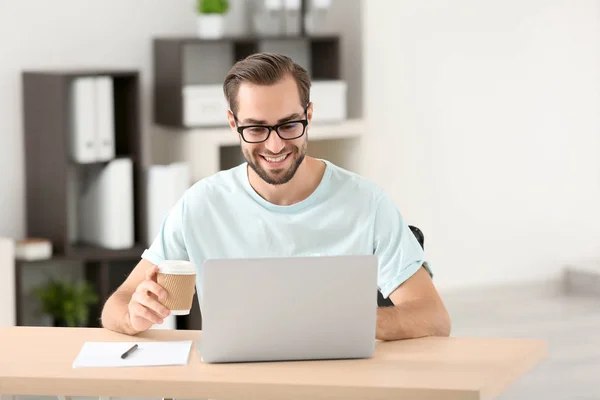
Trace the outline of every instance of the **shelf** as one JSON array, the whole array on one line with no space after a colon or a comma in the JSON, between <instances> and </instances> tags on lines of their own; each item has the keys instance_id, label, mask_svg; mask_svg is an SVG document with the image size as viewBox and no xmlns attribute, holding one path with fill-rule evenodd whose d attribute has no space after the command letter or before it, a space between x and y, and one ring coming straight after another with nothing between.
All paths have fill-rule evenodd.
<instances>
[{"instance_id":1,"label":"shelf","mask_svg":"<svg viewBox=\"0 0 600 400\"><path fill-rule=\"evenodd\" d=\"M336 40L339 36L330 34L318 35L275 35L253 36L231 36L212 39L202 38L192 36L180 37L172 36L174 37L158 37L154 40L160 41L184 44L222 43L254 43L263 41L280 40L288 40L292 41L297 40Z\"/></svg>"},{"instance_id":2,"label":"shelf","mask_svg":"<svg viewBox=\"0 0 600 400\"><path fill-rule=\"evenodd\" d=\"M338 123L315 123L310 126L308 133L308 141L320 140L341 139L353 138L362 136L365 132L365 123L363 119L351 119ZM239 145L239 135L233 133L229 127L219 127L217 128L194 128L185 130L185 134L202 136L202 140L208 144L223 146L228 146Z\"/></svg>"},{"instance_id":3,"label":"shelf","mask_svg":"<svg viewBox=\"0 0 600 400\"><path fill-rule=\"evenodd\" d=\"M146 246L139 244L134 245L132 248L120 250L114 250L83 244L79 244L69 248L68 254L54 254L50 259L36 260L14 260L18 263L24 264L35 263L53 262L58 261L80 261L84 262L89 261L117 261L121 260L125 261L140 258Z\"/></svg>"},{"instance_id":4,"label":"shelf","mask_svg":"<svg viewBox=\"0 0 600 400\"><path fill-rule=\"evenodd\" d=\"M61 77L68 78L72 78L92 76L112 76L113 78L128 77L135 77L140 73L136 70L113 68L102 69L82 68L80 69L59 69L37 70L28 70L23 72L30 75L37 75Z\"/></svg>"},{"instance_id":5,"label":"shelf","mask_svg":"<svg viewBox=\"0 0 600 400\"><path fill-rule=\"evenodd\" d=\"M86 245L84 244L72 246L69 249L67 257L71 259L78 259L84 261L91 261L100 260L104 261L119 260L126 260L140 258L143 252L147 247L139 243L130 248L121 250L113 250L90 245Z\"/></svg>"},{"instance_id":6,"label":"shelf","mask_svg":"<svg viewBox=\"0 0 600 400\"><path fill-rule=\"evenodd\" d=\"M86 163L75 161L71 159L68 160L68 165L71 166L84 168L88 167L99 166L106 166L111 162L120 159L126 158L131 160L134 165L136 165L140 163L139 157L136 155L128 155L124 154L124 155L117 154L112 158L108 160L97 161L87 162Z\"/></svg>"},{"instance_id":7,"label":"shelf","mask_svg":"<svg viewBox=\"0 0 600 400\"><path fill-rule=\"evenodd\" d=\"M158 125L173 127L181 127L187 125L186 108L190 106L189 100L182 96L183 89L191 85L222 85L224 74L238 61L258 52L266 52L286 54L306 69L312 81L332 81L341 80L341 68L340 37L336 35L296 35L290 36L232 37L209 40L191 37L155 38L153 45L154 93L154 104L153 121ZM210 107L218 107L219 99L213 98Z\"/></svg>"}]
</instances>

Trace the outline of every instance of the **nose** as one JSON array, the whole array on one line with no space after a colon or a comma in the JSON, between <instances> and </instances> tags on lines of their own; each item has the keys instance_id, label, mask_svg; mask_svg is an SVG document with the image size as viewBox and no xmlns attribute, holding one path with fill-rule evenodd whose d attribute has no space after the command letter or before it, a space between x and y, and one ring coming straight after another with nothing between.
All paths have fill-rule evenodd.
<instances>
[{"instance_id":1,"label":"nose","mask_svg":"<svg viewBox=\"0 0 600 400\"><path fill-rule=\"evenodd\" d=\"M278 154L286 145L285 141L279 137L279 136L275 130L272 130L267 140L264 142L266 149L275 154Z\"/></svg>"}]
</instances>

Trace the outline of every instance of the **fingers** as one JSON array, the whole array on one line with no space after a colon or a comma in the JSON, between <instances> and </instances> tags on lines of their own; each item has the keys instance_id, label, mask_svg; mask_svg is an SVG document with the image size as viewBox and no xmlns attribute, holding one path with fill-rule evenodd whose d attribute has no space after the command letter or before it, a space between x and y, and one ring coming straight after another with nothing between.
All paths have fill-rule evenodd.
<instances>
[{"instance_id":1,"label":"fingers","mask_svg":"<svg viewBox=\"0 0 600 400\"><path fill-rule=\"evenodd\" d=\"M163 319L158 315L145 306L138 302L131 302L129 306L130 312L130 316L133 318L142 318L151 322L155 324L163 324Z\"/></svg>"},{"instance_id":2,"label":"fingers","mask_svg":"<svg viewBox=\"0 0 600 400\"><path fill-rule=\"evenodd\" d=\"M159 285L155 282L150 280L146 280L138 285L136 292L145 294L149 292L155 295L159 300L164 302L167 297L167 291L163 287Z\"/></svg>"},{"instance_id":3,"label":"fingers","mask_svg":"<svg viewBox=\"0 0 600 400\"><path fill-rule=\"evenodd\" d=\"M158 272L158 266L154 265L146 271L146 280L157 281L156 276Z\"/></svg>"},{"instance_id":4,"label":"fingers","mask_svg":"<svg viewBox=\"0 0 600 400\"><path fill-rule=\"evenodd\" d=\"M129 303L129 313L134 329L148 330L149 324L162 324L164 318L170 315L170 311L160 303L165 301L168 294L166 290L157 283L158 266L153 266L146 271L145 276L146 279L139 284Z\"/></svg>"},{"instance_id":5,"label":"fingers","mask_svg":"<svg viewBox=\"0 0 600 400\"><path fill-rule=\"evenodd\" d=\"M170 311L164 306L146 293L135 292L132 299L136 302L144 306L152 311L162 318L164 318L170 315Z\"/></svg>"}]
</instances>

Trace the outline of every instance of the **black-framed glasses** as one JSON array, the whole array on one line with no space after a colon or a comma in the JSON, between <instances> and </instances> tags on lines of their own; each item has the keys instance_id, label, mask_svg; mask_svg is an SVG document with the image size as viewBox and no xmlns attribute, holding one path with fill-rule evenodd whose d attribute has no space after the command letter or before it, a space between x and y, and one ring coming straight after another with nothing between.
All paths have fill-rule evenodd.
<instances>
[{"instance_id":1,"label":"black-framed glasses","mask_svg":"<svg viewBox=\"0 0 600 400\"><path fill-rule=\"evenodd\" d=\"M303 136L308 125L307 108L304 111L306 118L302 120L287 121L273 126L259 125L237 126L238 122L237 117L233 114L238 132L244 141L248 143L258 143L265 142L269 137L272 131L275 131L280 138L284 140L294 140Z\"/></svg>"}]
</instances>

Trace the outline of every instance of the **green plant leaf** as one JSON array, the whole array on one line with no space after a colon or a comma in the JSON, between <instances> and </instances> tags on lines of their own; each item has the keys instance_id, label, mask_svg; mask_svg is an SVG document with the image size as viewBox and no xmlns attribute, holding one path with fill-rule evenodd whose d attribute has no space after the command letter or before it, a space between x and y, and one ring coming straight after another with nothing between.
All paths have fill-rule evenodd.
<instances>
[{"instance_id":1,"label":"green plant leaf","mask_svg":"<svg viewBox=\"0 0 600 400\"><path fill-rule=\"evenodd\" d=\"M33 292L40 302L42 311L50 316L56 321L63 321L69 326L84 326L87 322L89 315L89 307L98 303L98 297L95 292L94 286L85 281L73 282L63 278L59 279L49 278L46 283L33 289Z\"/></svg>"},{"instance_id":2,"label":"green plant leaf","mask_svg":"<svg viewBox=\"0 0 600 400\"><path fill-rule=\"evenodd\" d=\"M225 14L229 9L229 4L228 0L197 0L197 12L201 14Z\"/></svg>"}]
</instances>

